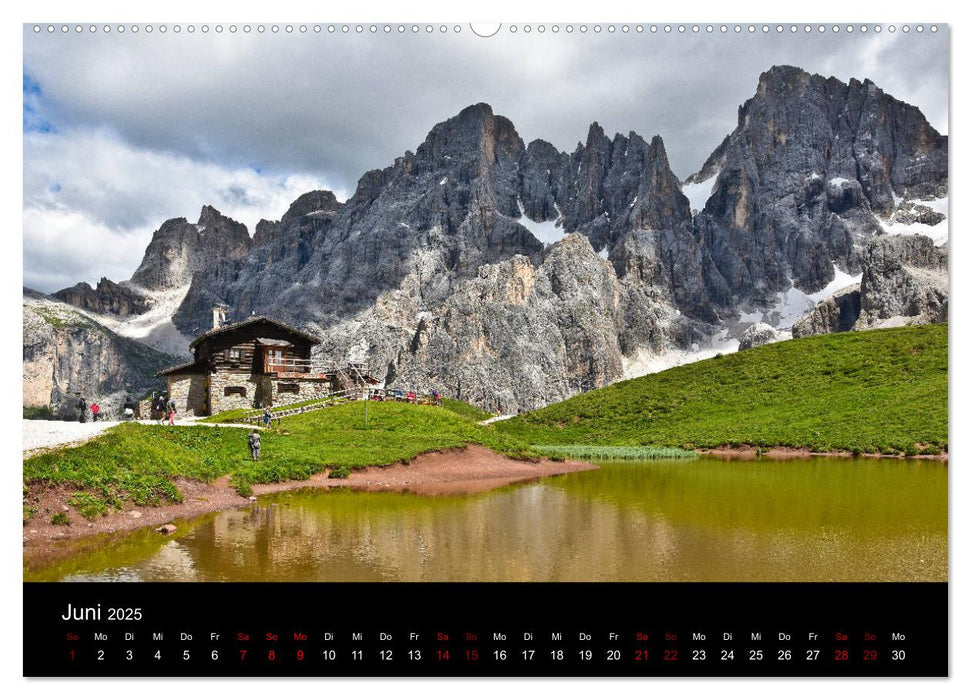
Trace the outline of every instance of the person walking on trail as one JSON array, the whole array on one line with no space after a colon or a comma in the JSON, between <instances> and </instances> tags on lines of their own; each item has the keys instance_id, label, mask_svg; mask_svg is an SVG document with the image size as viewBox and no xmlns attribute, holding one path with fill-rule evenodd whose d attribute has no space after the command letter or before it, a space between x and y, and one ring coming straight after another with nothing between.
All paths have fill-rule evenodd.
<instances>
[{"instance_id":1,"label":"person walking on trail","mask_svg":"<svg viewBox=\"0 0 971 700\"><path fill-rule=\"evenodd\" d=\"M168 419L169 425L173 426L176 424L174 423L176 412L176 407L174 399L170 399L167 406L168 410Z\"/></svg>"},{"instance_id":2,"label":"person walking on trail","mask_svg":"<svg viewBox=\"0 0 971 700\"><path fill-rule=\"evenodd\" d=\"M91 404L90 410L91 408L92 420L93 422L97 422L100 410L100 406L95 402Z\"/></svg>"},{"instance_id":3,"label":"person walking on trail","mask_svg":"<svg viewBox=\"0 0 971 700\"><path fill-rule=\"evenodd\" d=\"M87 406L86 401L83 397L79 397L78 401L77 406L79 413L79 423L86 423L86 418Z\"/></svg>"},{"instance_id":4,"label":"person walking on trail","mask_svg":"<svg viewBox=\"0 0 971 700\"><path fill-rule=\"evenodd\" d=\"M254 461L259 461L260 457L261 443L260 435L258 430L254 428L249 435L248 442L251 452L251 456Z\"/></svg>"},{"instance_id":5,"label":"person walking on trail","mask_svg":"<svg viewBox=\"0 0 971 700\"><path fill-rule=\"evenodd\" d=\"M263 422L265 427L269 428L272 420L272 414L269 407L266 407L263 414Z\"/></svg>"}]
</instances>

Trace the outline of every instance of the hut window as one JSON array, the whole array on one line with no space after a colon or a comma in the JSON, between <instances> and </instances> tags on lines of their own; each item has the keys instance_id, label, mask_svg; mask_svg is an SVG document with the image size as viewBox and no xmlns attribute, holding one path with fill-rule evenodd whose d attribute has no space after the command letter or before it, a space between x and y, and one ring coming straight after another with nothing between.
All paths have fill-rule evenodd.
<instances>
[{"instance_id":1,"label":"hut window","mask_svg":"<svg viewBox=\"0 0 971 700\"><path fill-rule=\"evenodd\" d=\"M298 383L278 383L278 393L286 393L299 394L300 386Z\"/></svg>"},{"instance_id":2,"label":"hut window","mask_svg":"<svg viewBox=\"0 0 971 700\"><path fill-rule=\"evenodd\" d=\"M231 362L236 363L240 362L241 358L241 350L238 348L231 348L226 350L226 359Z\"/></svg>"},{"instance_id":3,"label":"hut window","mask_svg":"<svg viewBox=\"0 0 971 700\"><path fill-rule=\"evenodd\" d=\"M247 395L247 388L243 386L228 386L224 388L224 396L228 397L231 396L240 396L245 398Z\"/></svg>"}]
</instances>

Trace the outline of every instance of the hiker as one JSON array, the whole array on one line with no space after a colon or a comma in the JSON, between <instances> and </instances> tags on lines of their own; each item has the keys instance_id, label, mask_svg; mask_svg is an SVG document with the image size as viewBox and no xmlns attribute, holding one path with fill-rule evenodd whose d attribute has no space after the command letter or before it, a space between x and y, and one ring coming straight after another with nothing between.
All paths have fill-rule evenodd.
<instances>
[{"instance_id":1,"label":"hiker","mask_svg":"<svg viewBox=\"0 0 971 700\"><path fill-rule=\"evenodd\" d=\"M433 392L433 396L434 404L432 404L436 406L440 405L440 397L438 389L434 389Z\"/></svg>"},{"instance_id":2,"label":"hiker","mask_svg":"<svg viewBox=\"0 0 971 700\"><path fill-rule=\"evenodd\" d=\"M263 415L263 422L265 427L269 428L272 420L272 414L269 407L265 407Z\"/></svg>"},{"instance_id":3,"label":"hiker","mask_svg":"<svg viewBox=\"0 0 971 700\"><path fill-rule=\"evenodd\" d=\"M155 405L155 409L159 417L159 424L164 425L166 417L167 397L163 392L157 399Z\"/></svg>"},{"instance_id":4,"label":"hiker","mask_svg":"<svg viewBox=\"0 0 971 700\"><path fill-rule=\"evenodd\" d=\"M176 413L176 405L174 399L170 398L168 402L168 419L169 425L174 426L174 422Z\"/></svg>"},{"instance_id":5,"label":"hiker","mask_svg":"<svg viewBox=\"0 0 971 700\"><path fill-rule=\"evenodd\" d=\"M249 435L248 441L251 452L251 456L254 461L258 461L260 458L260 452L261 446L260 441L261 439L258 431L255 427Z\"/></svg>"},{"instance_id":6,"label":"hiker","mask_svg":"<svg viewBox=\"0 0 971 700\"><path fill-rule=\"evenodd\" d=\"M408 404L409 403L416 403L416 395L414 391L409 391L407 395Z\"/></svg>"},{"instance_id":7,"label":"hiker","mask_svg":"<svg viewBox=\"0 0 971 700\"><path fill-rule=\"evenodd\" d=\"M86 416L87 406L86 401L84 397L79 397L77 405L79 412L79 422L84 423L86 422Z\"/></svg>"},{"instance_id":8,"label":"hiker","mask_svg":"<svg viewBox=\"0 0 971 700\"><path fill-rule=\"evenodd\" d=\"M90 410L91 408L92 420L93 422L97 422L100 409L99 405L95 402L91 404Z\"/></svg>"},{"instance_id":9,"label":"hiker","mask_svg":"<svg viewBox=\"0 0 971 700\"><path fill-rule=\"evenodd\" d=\"M395 400L399 402L402 401L403 394L401 388L397 388L396 393Z\"/></svg>"}]
</instances>

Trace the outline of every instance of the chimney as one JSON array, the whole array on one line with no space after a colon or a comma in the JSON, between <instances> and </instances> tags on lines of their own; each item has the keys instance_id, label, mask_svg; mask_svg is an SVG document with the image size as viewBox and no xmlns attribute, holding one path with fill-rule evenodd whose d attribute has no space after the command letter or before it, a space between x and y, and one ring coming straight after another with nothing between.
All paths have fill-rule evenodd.
<instances>
[{"instance_id":1,"label":"chimney","mask_svg":"<svg viewBox=\"0 0 971 700\"><path fill-rule=\"evenodd\" d=\"M226 315L227 311L225 307L219 306L212 308L212 329L214 330L220 328L226 321Z\"/></svg>"}]
</instances>

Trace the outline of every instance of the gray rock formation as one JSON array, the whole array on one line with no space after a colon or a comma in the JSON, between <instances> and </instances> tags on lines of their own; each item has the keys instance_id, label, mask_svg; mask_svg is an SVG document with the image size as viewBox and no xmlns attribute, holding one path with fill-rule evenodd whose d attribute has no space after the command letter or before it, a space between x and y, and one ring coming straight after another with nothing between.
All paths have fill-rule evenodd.
<instances>
[{"instance_id":1,"label":"gray rock formation","mask_svg":"<svg viewBox=\"0 0 971 700\"><path fill-rule=\"evenodd\" d=\"M207 327L211 306L225 303L238 318L260 312L313 328L325 341L322 353L343 357L351 347L365 346L362 356L388 381L441 386L490 406L501 403L506 411L534 407L612 382L622 375L621 354L642 347L664 347L673 338L695 341L711 331L701 275L701 252L691 233L688 204L670 167L660 137L648 143L635 134L606 139L597 124L571 157L538 140L525 147L509 121L476 104L434 128L414 154L408 152L387 169L364 175L353 197L341 206L329 191L310 193L297 200L279 222L261 222L249 254L225 259L196 276L174 322L190 337ZM492 283L499 290L524 275L540 279L524 301L506 306L470 304L469 294L504 295L481 290ZM583 233L547 247L520 223L524 215L532 221L556 219L563 231ZM609 264L594 252L611 250ZM261 274L268 269L288 271L286 275ZM677 303L687 315L674 319Z\"/></svg>"},{"instance_id":2,"label":"gray rock formation","mask_svg":"<svg viewBox=\"0 0 971 700\"><path fill-rule=\"evenodd\" d=\"M224 216L211 206L206 205L202 209L198 222L190 225L185 218L169 219L154 233L141 264L132 276L130 283L151 290L157 290L181 287L190 283L195 273L207 271L210 266L245 255L251 246L251 240L245 226Z\"/></svg>"},{"instance_id":3,"label":"gray rock formation","mask_svg":"<svg viewBox=\"0 0 971 700\"><path fill-rule=\"evenodd\" d=\"M947 192L947 137L936 133L917 108L888 96L870 81L845 83L782 65L761 74L756 95L739 108L738 125L691 180L696 183L718 174L712 194L694 225L707 251L705 273L709 294L718 308L728 309L744 301L769 304L771 296L794 285L806 292L818 291L833 279L833 263L852 273L860 270L859 250L880 228L876 215L889 216L894 207L894 194L906 198L942 196Z\"/></svg>"},{"instance_id":4,"label":"gray rock formation","mask_svg":"<svg viewBox=\"0 0 971 700\"><path fill-rule=\"evenodd\" d=\"M929 226L934 226L945 220L946 216L941 213L936 211L925 205L904 200L899 203L889 219L887 223L916 224L921 224Z\"/></svg>"},{"instance_id":5,"label":"gray rock formation","mask_svg":"<svg viewBox=\"0 0 971 700\"><path fill-rule=\"evenodd\" d=\"M860 317L854 325L855 330L893 325L946 322L948 309L948 255L946 250L934 246L930 238L919 235L909 236L888 236L875 239L868 245L863 256L863 276L860 287L861 305Z\"/></svg>"},{"instance_id":6,"label":"gray rock formation","mask_svg":"<svg viewBox=\"0 0 971 700\"><path fill-rule=\"evenodd\" d=\"M52 296L66 303L97 314L110 314L123 317L142 314L150 310L154 305L153 300L125 285L116 283L103 277L98 283L96 288L92 288L88 283L82 282L72 287L55 292Z\"/></svg>"},{"instance_id":7,"label":"gray rock formation","mask_svg":"<svg viewBox=\"0 0 971 700\"><path fill-rule=\"evenodd\" d=\"M744 350L780 341L786 339L789 335L781 333L771 326L762 322L753 324L743 331L739 338L739 350Z\"/></svg>"},{"instance_id":8,"label":"gray rock formation","mask_svg":"<svg viewBox=\"0 0 971 700\"><path fill-rule=\"evenodd\" d=\"M930 238L918 234L875 237L867 246L861 258L863 273L861 283L842 290L824 300L807 316L793 326L793 337L826 333L903 325L946 322L948 309L948 256L946 250L935 246Z\"/></svg>"},{"instance_id":9,"label":"gray rock formation","mask_svg":"<svg viewBox=\"0 0 971 700\"><path fill-rule=\"evenodd\" d=\"M98 401L107 417L118 410L129 392L137 400L153 389L163 387L164 383L154 376L157 371L173 364L178 360L130 339L121 337L95 322L72 306L32 290L25 288L23 302L23 405L35 407L49 406L61 417L74 417L75 392L79 393L90 401Z\"/></svg>"},{"instance_id":10,"label":"gray rock formation","mask_svg":"<svg viewBox=\"0 0 971 700\"><path fill-rule=\"evenodd\" d=\"M322 190L301 195L278 221L261 220L251 242L245 228L206 206L197 225L170 219L157 231L127 289L178 307L164 338L191 338L208 328L213 305L226 305L237 320L257 312L309 329L325 340L320 351L333 360L365 360L386 382L440 388L489 408L528 409L620 379L626 357L702 345L721 329L738 328L739 309L769 310L791 286L813 293L834 278L834 264L853 274L864 268L863 247L890 222L931 224L941 215L924 205L895 201L943 195L947 189L947 139L934 132L917 109L889 97L869 81L845 83L778 66L761 75L755 96L740 108L738 125L688 183L714 182L704 209L694 218L658 135L647 141L635 133L609 138L596 122L571 154L539 139L525 145L510 121L480 103L433 127L422 144L386 168L365 173L347 203ZM63 294L76 302L121 313L127 308L121 299L76 287ZM807 328L840 328L849 321L838 301ZM935 301L912 284L922 306L932 315ZM906 273L892 271L888 257L883 274L901 283ZM881 314L858 304L856 314ZM884 294L873 280L871 295Z\"/></svg>"},{"instance_id":11,"label":"gray rock formation","mask_svg":"<svg viewBox=\"0 0 971 700\"><path fill-rule=\"evenodd\" d=\"M387 386L445 390L446 394L506 412L530 409L615 381L623 374L618 338L621 290L609 263L597 256L584 236L574 234L555 244L539 266L523 254L480 267L476 276L457 283L453 294L441 304L428 310L414 303L408 289L420 283L416 275L405 281L404 289L380 296L373 309L361 318L325 332L325 353L340 353L364 339L367 345L362 349ZM429 367L435 370L435 378L429 378Z\"/></svg>"},{"instance_id":12,"label":"gray rock formation","mask_svg":"<svg viewBox=\"0 0 971 700\"><path fill-rule=\"evenodd\" d=\"M856 284L847 287L824 299L806 316L795 323L792 328L792 334L794 338L830 333L843 332L851 330L859 317L861 308L860 285Z\"/></svg>"}]
</instances>

